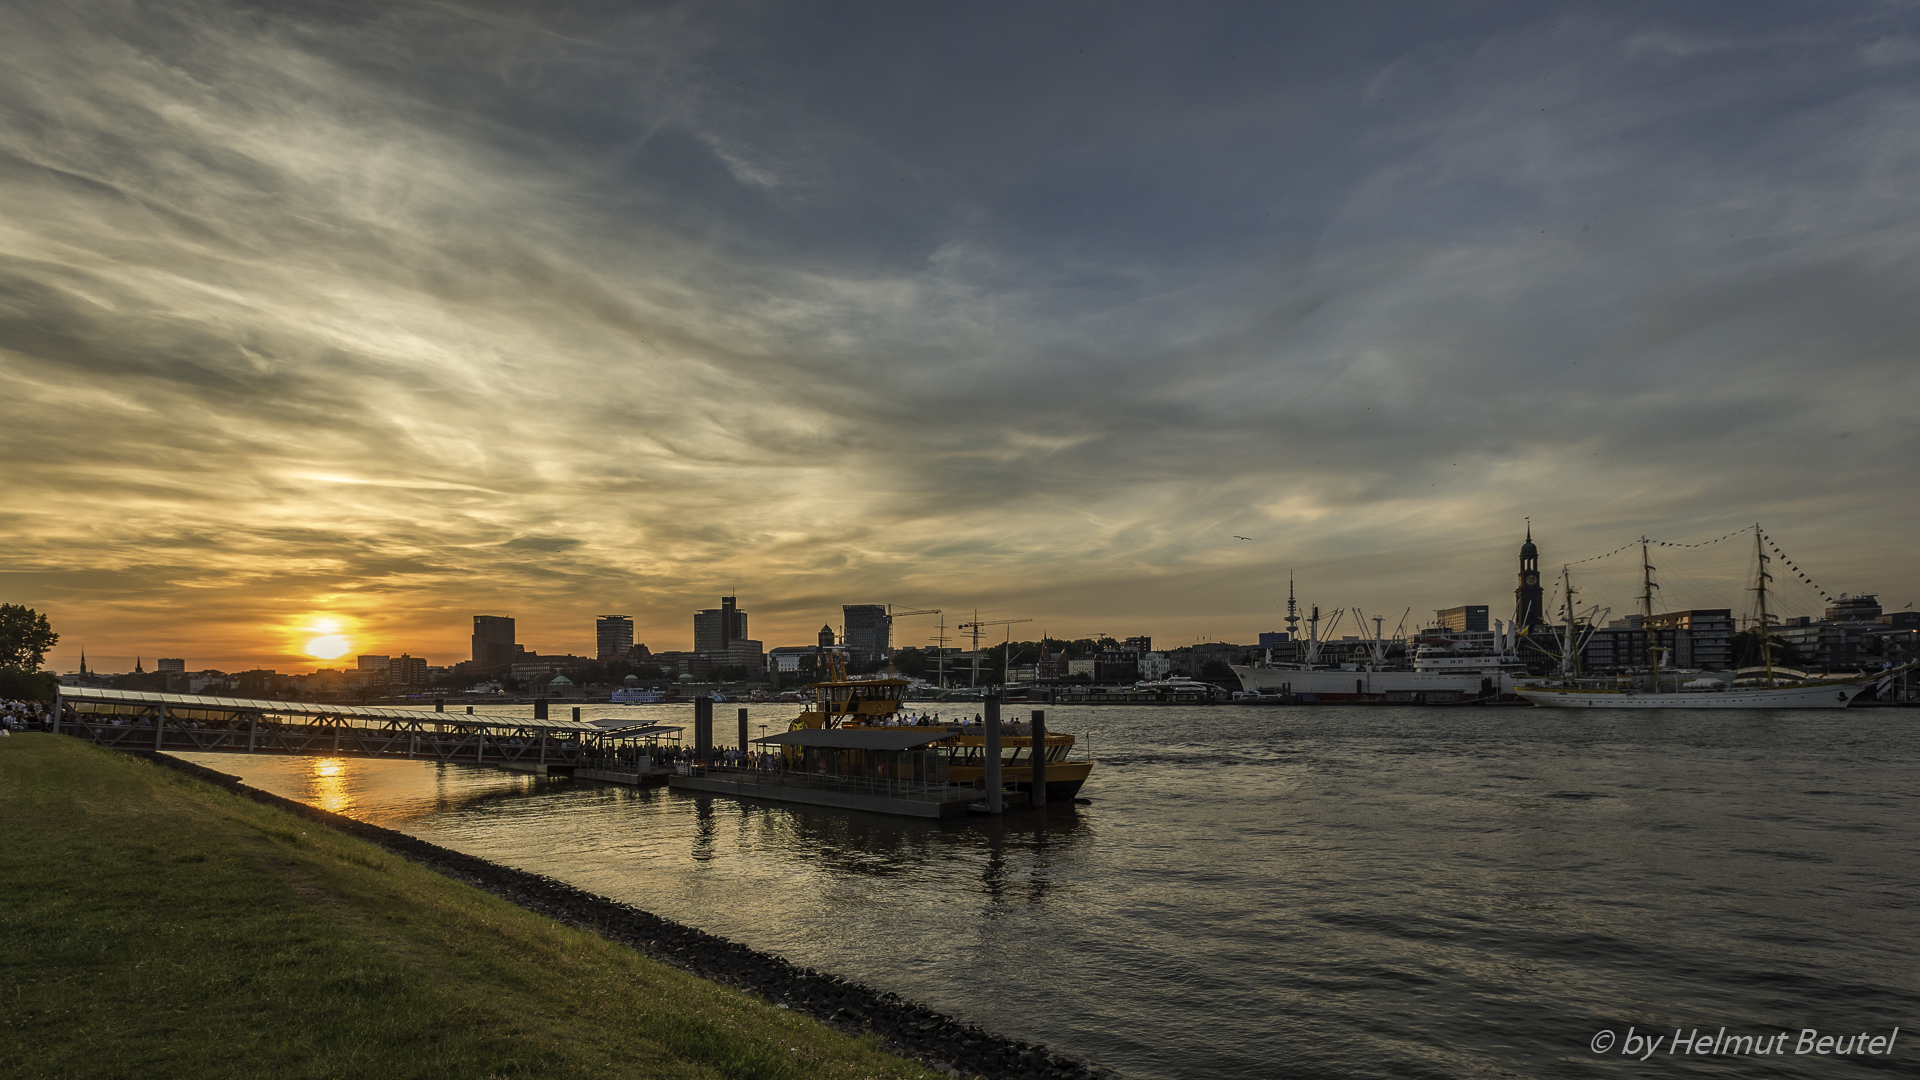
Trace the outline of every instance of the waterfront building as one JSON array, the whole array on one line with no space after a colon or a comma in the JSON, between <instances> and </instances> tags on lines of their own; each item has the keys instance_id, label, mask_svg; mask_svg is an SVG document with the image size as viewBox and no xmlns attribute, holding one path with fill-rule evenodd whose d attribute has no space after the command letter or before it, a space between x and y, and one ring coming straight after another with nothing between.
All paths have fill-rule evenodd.
<instances>
[{"instance_id":1,"label":"waterfront building","mask_svg":"<svg viewBox=\"0 0 1920 1080\"><path fill-rule=\"evenodd\" d=\"M852 663L864 663L883 658L890 649L890 622L885 605L843 605L844 628L843 641Z\"/></svg>"},{"instance_id":2,"label":"waterfront building","mask_svg":"<svg viewBox=\"0 0 1920 1080\"><path fill-rule=\"evenodd\" d=\"M597 656L601 661L625 658L632 648L634 640L634 629L632 619L623 615L607 615L597 618L595 625L595 632Z\"/></svg>"},{"instance_id":3,"label":"waterfront building","mask_svg":"<svg viewBox=\"0 0 1920 1080\"><path fill-rule=\"evenodd\" d=\"M737 608L736 597L723 595L720 608L701 610L694 615L694 652L699 653L724 653L729 651L733 640L747 637L747 614Z\"/></svg>"},{"instance_id":4,"label":"waterfront building","mask_svg":"<svg viewBox=\"0 0 1920 1080\"><path fill-rule=\"evenodd\" d=\"M818 647L822 649L830 649L836 647L835 633L830 625L823 625L818 634Z\"/></svg>"},{"instance_id":5,"label":"waterfront building","mask_svg":"<svg viewBox=\"0 0 1920 1080\"><path fill-rule=\"evenodd\" d=\"M1890 652L1901 653L1900 640L1892 635L1920 629L1920 613L1904 612L1886 616L1874 593L1850 597L1844 595L1825 610L1822 620L1809 617L1790 618L1772 628L1772 637L1792 647L1792 656L1804 670L1833 671L1857 670L1865 666L1878 666Z\"/></svg>"},{"instance_id":6,"label":"waterfront building","mask_svg":"<svg viewBox=\"0 0 1920 1080\"><path fill-rule=\"evenodd\" d=\"M425 657L414 657L405 653L391 659L388 668L389 685L398 688L415 688L425 686L428 682L428 666Z\"/></svg>"},{"instance_id":7,"label":"waterfront building","mask_svg":"<svg viewBox=\"0 0 1920 1080\"><path fill-rule=\"evenodd\" d=\"M482 670L503 669L514 662L517 652L514 618L486 615L475 615L472 639L472 663Z\"/></svg>"},{"instance_id":8,"label":"waterfront building","mask_svg":"<svg viewBox=\"0 0 1920 1080\"><path fill-rule=\"evenodd\" d=\"M1465 605L1457 607L1435 610L1435 628L1445 631L1459 633L1490 632L1490 605Z\"/></svg>"},{"instance_id":9,"label":"waterfront building","mask_svg":"<svg viewBox=\"0 0 1920 1080\"><path fill-rule=\"evenodd\" d=\"M1650 642L1659 649L1662 668L1693 668L1725 671L1732 668L1734 622L1731 609L1693 609L1655 614L1650 624L1639 614L1629 615L1590 632L1580 656L1582 670L1593 672L1625 672L1649 667L1648 650Z\"/></svg>"}]
</instances>

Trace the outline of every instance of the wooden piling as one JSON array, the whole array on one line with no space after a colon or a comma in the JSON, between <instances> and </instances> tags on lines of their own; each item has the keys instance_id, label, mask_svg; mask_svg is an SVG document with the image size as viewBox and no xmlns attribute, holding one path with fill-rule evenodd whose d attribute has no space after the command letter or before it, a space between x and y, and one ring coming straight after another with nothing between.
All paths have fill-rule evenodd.
<instances>
[{"instance_id":1,"label":"wooden piling","mask_svg":"<svg viewBox=\"0 0 1920 1080\"><path fill-rule=\"evenodd\" d=\"M741 752L743 766L748 745L749 725L749 710L743 707L738 709L737 717L738 721L738 746Z\"/></svg>"},{"instance_id":2,"label":"wooden piling","mask_svg":"<svg viewBox=\"0 0 1920 1080\"><path fill-rule=\"evenodd\" d=\"M1038 807L1046 805L1046 759L1047 755L1046 740L1045 714L1043 710L1033 710L1031 714L1031 746L1032 768L1030 805Z\"/></svg>"},{"instance_id":3,"label":"wooden piling","mask_svg":"<svg viewBox=\"0 0 1920 1080\"><path fill-rule=\"evenodd\" d=\"M710 696L703 695L695 697L695 751L694 755L695 763L704 765L709 761L712 749L713 727L713 701Z\"/></svg>"},{"instance_id":4,"label":"wooden piling","mask_svg":"<svg viewBox=\"0 0 1920 1080\"><path fill-rule=\"evenodd\" d=\"M997 696L987 696L984 703L985 743L985 772L986 802L989 814L1001 814L1004 810L1002 763L1001 702Z\"/></svg>"}]
</instances>

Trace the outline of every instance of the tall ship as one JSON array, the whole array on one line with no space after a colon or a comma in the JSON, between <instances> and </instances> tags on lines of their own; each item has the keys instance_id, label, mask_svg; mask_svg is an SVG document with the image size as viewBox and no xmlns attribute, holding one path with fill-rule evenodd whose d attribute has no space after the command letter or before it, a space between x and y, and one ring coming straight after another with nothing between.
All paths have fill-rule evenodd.
<instances>
[{"instance_id":1,"label":"tall ship","mask_svg":"<svg viewBox=\"0 0 1920 1080\"><path fill-rule=\"evenodd\" d=\"M1565 623L1558 636L1562 666L1559 678L1526 682L1514 692L1536 706L1560 708L1696 709L1823 709L1848 707L1856 697L1910 669L1912 665L1879 673L1825 678L1775 665L1767 596L1771 576L1763 531L1757 523L1753 528L1755 536L1756 629L1763 663L1755 670L1736 673L1663 670L1662 651L1654 627L1653 596L1657 588L1650 559L1650 541L1641 538L1642 563L1641 624L1647 634L1645 670L1633 675L1594 677L1579 672L1580 641L1573 611L1571 577L1565 582L1569 600L1565 610Z\"/></svg>"}]
</instances>

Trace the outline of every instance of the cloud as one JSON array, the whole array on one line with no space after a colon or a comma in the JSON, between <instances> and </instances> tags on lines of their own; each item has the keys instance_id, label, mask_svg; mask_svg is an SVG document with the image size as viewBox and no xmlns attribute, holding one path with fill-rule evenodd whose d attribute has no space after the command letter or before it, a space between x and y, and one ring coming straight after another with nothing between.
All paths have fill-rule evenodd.
<instances>
[{"instance_id":1,"label":"cloud","mask_svg":"<svg viewBox=\"0 0 1920 1080\"><path fill-rule=\"evenodd\" d=\"M1760 518L1806 539L1809 559L1858 592L1912 580L1897 545L1912 521L1916 108L1904 17L1492 8L1466 15L1411 8L1390 33L1252 8L1176 17L1149 7L1114 13L1097 33L1070 11L1028 14L1022 36L940 12L802 16L775 6L309 8L100 4L0 14L0 427L8 599L39 603L104 650L260 660L262 628L313 610L349 613L382 649L457 658L473 612L513 613L536 648L584 650L598 610L632 610L655 647L685 645L688 613L738 588L765 638L809 634L838 604L879 600L1036 615L1052 627L1245 637L1267 626L1290 568L1342 603L1420 609L1499 596L1522 514L1565 551L1603 550L1646 528L1691 536Z\"/></svg>"}]
</instances>

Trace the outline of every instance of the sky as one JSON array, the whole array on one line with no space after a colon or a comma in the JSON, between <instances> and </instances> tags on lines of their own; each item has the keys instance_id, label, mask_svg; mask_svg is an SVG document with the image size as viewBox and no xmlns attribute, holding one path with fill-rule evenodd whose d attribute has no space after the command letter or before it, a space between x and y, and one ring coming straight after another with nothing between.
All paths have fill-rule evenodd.
<instances>
[{"instance_id":1,"label":"sky","mask_svg":"<svg viewBox=\"0 0 1920 1080\"><path fill-rule=\"evenodd\" d=\"M1818 585L1788 577L1776 613L1818 615L1827 594L1875 592L1890 610L1920 599L1913 538L1920 533L1920 8L1905 2L1203 4L1111 3L133 3L78 1L0 6L0 597L46 611L62 637L50 666L125 670L137 655L185 657L189 667L311 669L304 642L327 630L359 651L465 659L473 614L512 615L529 649L590 654L595 615L625 613L654 650L691 648L691 613L735 594L765 645L805 644L848 603L942 609L948 622L1026 618L1015 637L1151 634L1162 647L1280 630L1290 573L1303 602L1418 625L1435 608L1479 602L1510 613L1518 544L1530 527L1549 573L1638 539L1701 544L1758 524ZM1752 532L1704 547L1655 549L1665 605L1750 608ZM1582 602L1631 607L1638 551L1573 566ZM895 645L926 644L938 617L900 619Z\"/></svg>"}]
</instances>

